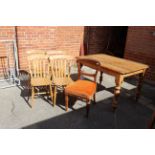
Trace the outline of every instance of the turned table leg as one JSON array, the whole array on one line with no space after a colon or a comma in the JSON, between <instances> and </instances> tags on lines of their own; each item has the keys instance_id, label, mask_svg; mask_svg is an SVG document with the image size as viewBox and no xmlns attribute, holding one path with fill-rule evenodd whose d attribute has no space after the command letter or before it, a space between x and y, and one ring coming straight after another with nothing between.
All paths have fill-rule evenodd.
<instances>
[{"instance_id":1,"label":"turned table leg","mask_svg":"<svg viewBox=\"0 0 155 155\"><path fill-rule=\"evenodd\" d=\"M139 74L139 78L137 87L136 96L136 100L137 102L140 96L142 86L145 73L145 70L143 73Z\"/></svg>"},{"instance_id":2,"label":"turned table leg","mask_svg":"<svg viewBox=\"0 0 155 155\"><path fill-rule=\"evenodd\" d=\"M124 78L123 80L123 76L117 76L115 79L116 87L115 85L114 96L112 106L114 111L117 107L118 105L118 99L120 94L121 88L121 83L122 85Z\"/></svg>"},{"instance_id":3,"label":"turned table leg","mask_svg":"<svg viewBox=\"0 0 155 155\"><path fill-rule=\"evenodd\" d=\"M66 111L68 111L68 97L69 99L68 94L65 93L65 103Z\"/></svg>"}]
</instances>

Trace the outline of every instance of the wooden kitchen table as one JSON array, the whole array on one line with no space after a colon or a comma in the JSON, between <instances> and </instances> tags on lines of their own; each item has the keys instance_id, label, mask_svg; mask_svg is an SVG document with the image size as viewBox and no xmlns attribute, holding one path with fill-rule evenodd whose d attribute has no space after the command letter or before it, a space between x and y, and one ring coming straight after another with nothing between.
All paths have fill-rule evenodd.
<instances>
[{"instance_id":1,"label":"wooden kitchen table","mask_svg":"<svg viewBox=\"0 0 155 155\"><path fill-rule=\"evenodd\" d=\"M77 58L84 58L93 59L98 61L101 63L101 67L99 69L101 73L100 80L100 84L102 81L102 74L103 72L111 75L115 77L115 82L116 84L114 92L114 96L112 106L114 109L117 108L118 104L118 98L120 94L121 86L121 85L126 77L135 76L133 75L138 75L139 77L136 94L136 99L137 101L140 95L140 91L142 86L142 84L146 70L150 66L140 63L139 63L125 59L121 58L119 58L112 56L104 54L93 54L91 55L81 56Z\"/></svg>"}]
</instances>

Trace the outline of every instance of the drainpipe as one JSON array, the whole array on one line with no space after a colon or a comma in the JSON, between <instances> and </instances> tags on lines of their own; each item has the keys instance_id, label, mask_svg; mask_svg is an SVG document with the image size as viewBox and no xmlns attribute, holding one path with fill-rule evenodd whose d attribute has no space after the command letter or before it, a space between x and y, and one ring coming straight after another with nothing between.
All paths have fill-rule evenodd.
<instances>
[{"instance_id":1,"label":"drainpipe","mask_svg":"<svg viewBox=\"0 0 155 155\"><path fill-rule=\"evenodd\" d=\"M19 67L18 54L18 46L17 33L17 26L14 26L14 53L15 61L16 73L16 77L18 77L19 73Z\"/></svg>"}]
</instances>

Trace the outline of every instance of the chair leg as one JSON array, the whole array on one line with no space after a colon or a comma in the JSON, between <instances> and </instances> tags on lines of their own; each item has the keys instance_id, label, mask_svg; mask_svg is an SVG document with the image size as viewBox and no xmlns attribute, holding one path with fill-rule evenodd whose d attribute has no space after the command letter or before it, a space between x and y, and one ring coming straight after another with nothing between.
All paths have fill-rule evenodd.
<instances>
[{"instance_id":1,"label":"chair leg","mask_svg":"<svg viewBox=\"0 0 155 155\"><path fill-rule=\"evenodd\" d=\"M30 95L31 97L30 93L31 95L30 88L28 88L28 93L27 100L29 103Z\"/></svg>"},{"instance_id":2,"label":"chair leg","mask_svg":"<svg viewBox=\"0 0 155 155\"><path fill-rule=\"evenodd\" d=\"M32 87L31 98L32 102L31 100L31 109L33 107L34 101L34 96L35 92L34 91L34 87Z\"/></svg>"},{"instance_id":3,"label":"chair leg","mask_svg":"<svg viewBox=\"0 0 155 155\"><path fill-rule=\"evenodd\" d=\"M53 101L53 96L52 87L53 86L49 85L50 91L51 101Z\"/></svg>"},{"instance_id":4,"label":"chair leg","mask_svg":"<svg viewBox=\"0 0 155 155\"><path fill-rule=\"evenodd\" d=\"M68 111L68 94L65 94L65 101L66 111Z\"/></svg>"},{"instance_id":5,"label":"chair leg","mask_svg":"<svg viewBox=\"0 0 155 155\"><path fill-rule=\"evenodd\" d=\"M93 97L94 102L92 103L96 104L96 92Z\"/></svg>"},{"instance_id":6,"label":"chair leg","mask_svg":"<svg viewBox=\"0 0 155 155\"><path fill-rule=\"evenodd\" d=\"M90 100L86 101L86 117L88 118L89 117L90 107L90 101L88 101Z\"/></svg>"},{"instance_id":7,"label":"chair leg","mask_svg":"<svg viewBox=\"0 0 155 155\"><path fill-rule=\"evenodd\" d=\"M54 90L53 101L55 107L57 95L57 89L55 85L54 88Z\"/></svg>"}]
</instances>

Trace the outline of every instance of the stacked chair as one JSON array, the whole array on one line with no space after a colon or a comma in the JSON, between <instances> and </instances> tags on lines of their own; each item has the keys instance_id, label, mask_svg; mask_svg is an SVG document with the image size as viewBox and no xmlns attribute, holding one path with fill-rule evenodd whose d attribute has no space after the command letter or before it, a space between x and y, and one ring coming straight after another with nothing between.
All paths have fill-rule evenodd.
<instances>
[{"instance_id":1,"label":"stacked chair","mask_svg":"<svg viewBox=\"0 0 155 155\"><path fill-rule=\"evenodd\" d=\"M32 99L31 103L31 107L33 107L34 99L34 98L36 95L45 94L50 95L52 101L54 106L56 104L57 90L60 88L65 89L63 88L72 82L72 81L70 77L71 66L73 63L73 57L68 55L65 55L63 51L47 51L35 50L31 50L27 52L28 67L29 65L28 71L30 75L30 81L31 97ZM40 90L44 90L42 91L40 93ZM46 88L47 89L42 89L42 88Z\"/></svg>"}]
</instances>

